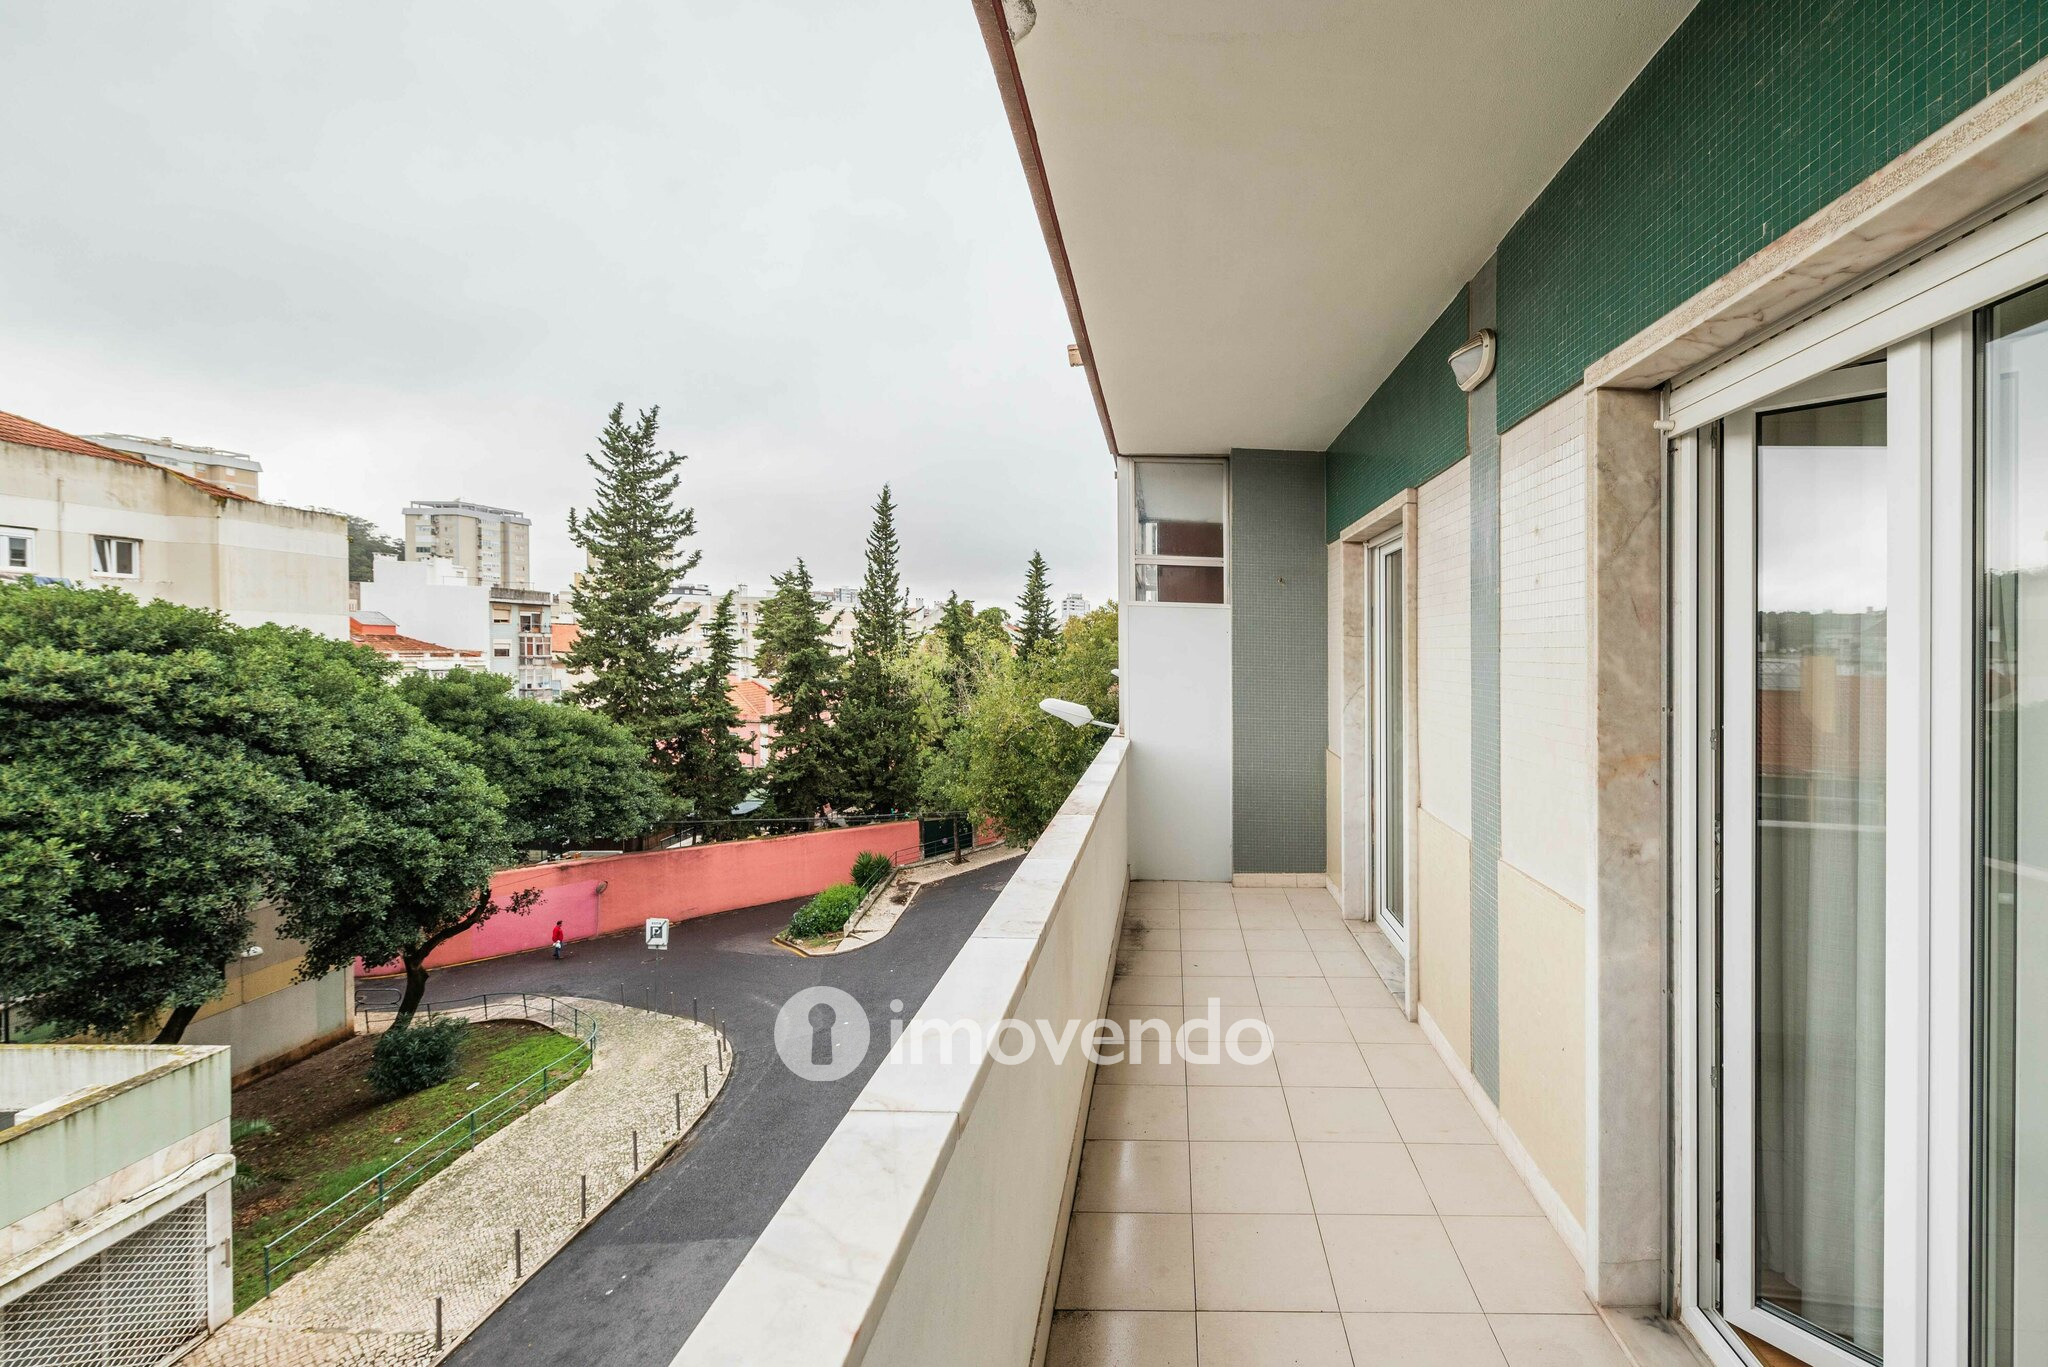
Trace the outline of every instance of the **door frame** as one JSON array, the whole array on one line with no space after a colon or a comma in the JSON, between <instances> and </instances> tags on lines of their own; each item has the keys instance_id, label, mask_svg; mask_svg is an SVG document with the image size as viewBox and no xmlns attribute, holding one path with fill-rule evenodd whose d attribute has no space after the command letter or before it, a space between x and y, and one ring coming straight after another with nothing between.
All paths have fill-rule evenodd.
<instances>
[{"instance_id":1,"label":"door frame","mask_svg":"<svg viewBox=\"0 0 2048 1367\"><path fill-rule=\"evenodd\" d=\"M1391 944L1406 959L1409 954L1409 923L1413 914L1415 799L1413 784L1415 738L1411 724L1409 655L1412 614L1408 608L1413 562L1405 529L1396 529L1366 544L1366 673L1370 681L1368 740L1370 771L1371 854L1370 911ZM1386 650L1390 639L1399 643L1401 755L1391 757L1382 743L1388 727ZM1399 875L1400 918L1388 917L1388 867L1382 854L1389 815L1401 823L1398 837L1402 857ZM1387 568L1398 559L1401 572L1399 620L1387 621ZM1391 814L1384 810L1390 773L1398 771L1401 782L1401 811Z\"/></svg>"}]
</instances>

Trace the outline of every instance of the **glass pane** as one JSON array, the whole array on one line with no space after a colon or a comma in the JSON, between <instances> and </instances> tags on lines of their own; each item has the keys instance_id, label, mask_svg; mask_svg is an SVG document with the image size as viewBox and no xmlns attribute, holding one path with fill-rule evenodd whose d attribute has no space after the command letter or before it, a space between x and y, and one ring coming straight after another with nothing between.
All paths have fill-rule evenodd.
<instances>
[{"instance_id":1,"label":"glass pane","mask_svg":"<svg viewBox=\"0 0 2048 1367\"><path fill-rule=\"evenodd\" d=\"M1219 565L1163 565L1141 564L1136 567L1136 601L1147 602L1220 604L1224 601L1223 567Z\"/></svg>"},{"instance_id":2,"label":"glass pane","mask_svg":"<svg viewBox=\"0 0 2048 1367\"><path fill-rule=\"evenodd\" d=\"M1756 1271L1761 1302L1875 1359L1882 1354L1883 1288L1885 808L1887 532L1886 403L1882 396L1762 416L1756 454L1757 729L1756 932Z\"/></svg>"},{"instance_id":3,"label":"glass pane","mask_svg":"<svg viewBox=\"0 0 2048 1367\"><path fill-rule=\"evenodd\" d=\"M1221 461L1173 462L1141 461L1134 464L1136 521L1135 556L1224 557L1225 467Z\"/></svg>"},{"instance_id":4,"label":"glass pane","mask_svg":"<svg viewBox=\"0 0 2048 1367\"><path fill-rule=\"evenodd\" d=\"M1381 800L1379 804L1380 896L1382 911L1397 929L1405 925L1404 885L1406 773L1403 727L1404 707L1402 641L1403 600L1401 552L1393 550L1383 554L1377 642L1380 648L1379 686L1381 703L1379 722Z\"/></svg>"},{"instance_id":5,"label":"glass pane","mask_svg":"<svg viewBox=\"0 0 2048 1367\"><path fill-rule=\"evenodd\" d=\"M1993 308L1983 356L1982 665L1978 906L1978 1068L1976 1341L1978 1362L2001 1367L2048 1361L2048 1203L2048 972L2048 288L2040 288Z\"/></svg>"}]
</instances>

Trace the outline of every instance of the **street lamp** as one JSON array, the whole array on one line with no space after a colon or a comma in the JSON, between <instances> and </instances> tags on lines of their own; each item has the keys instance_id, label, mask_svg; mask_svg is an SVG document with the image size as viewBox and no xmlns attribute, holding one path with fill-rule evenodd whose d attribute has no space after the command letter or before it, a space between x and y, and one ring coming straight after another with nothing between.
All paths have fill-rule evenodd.
<instances>
[{"instance_id":1,"label":"street lamp","mask_svg":"<svg viewBox=\"0 0 2048 1367\"><path fill-rule=\"evenodd\" d=\"M1042 710L1078 729L1090 725L1113 731L1117 728L1112 724L1095 719L1089 709L1078 703L1056 698L1046 698L1039 705Z\"/></svg>"}]
</instances>

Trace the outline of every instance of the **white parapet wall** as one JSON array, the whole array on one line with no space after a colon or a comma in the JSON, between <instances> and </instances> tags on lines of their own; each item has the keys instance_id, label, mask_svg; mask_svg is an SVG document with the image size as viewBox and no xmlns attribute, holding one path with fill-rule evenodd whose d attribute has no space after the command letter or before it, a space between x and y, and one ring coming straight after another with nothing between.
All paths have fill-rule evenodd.
<instances>
[{"instance_id":1,"label":"white parapet wall","mask_svg":"<svg viewBox=\"0 0 2048 1367\"><path fill-rule=\"evenodd\" d=\"M812 1367L869 1362L897 1367L1027 1367L1046 1322L1049 1284L1060 1248L1091 1077L1079 1030L1104 1011L1129 865L1125 775L1128 741L1116 735L1103 749L903 1034L928 1041L915 1058L906 1047L886 1058L674 1360L676 1367ZM1015 1030L991 1039L997 1021L1025 1021L1037 1037L1027 1059L1001 1062L1025 1052ZM939 1029L980 1041L944 1057L934 1041ZM1040 1022L1069 1043L1057 1058L1039 1031Z\"/></svg>"}]
</instances>

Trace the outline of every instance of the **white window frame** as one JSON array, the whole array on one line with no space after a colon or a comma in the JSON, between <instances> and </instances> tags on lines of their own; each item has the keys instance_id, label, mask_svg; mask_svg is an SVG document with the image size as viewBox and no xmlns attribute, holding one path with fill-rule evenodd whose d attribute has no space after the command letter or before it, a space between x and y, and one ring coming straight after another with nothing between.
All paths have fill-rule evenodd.
<instances>
[{"instance_id":1,"label":"white window frame","mask_svg":"<svg viewBox=\"0 0 2048 1367\"><path fill-rule=\"evenodd\" d=\"M1389 634L1398 638L1403 649L1400 670L1405 687L1409 673L1406 601L1408 576L1414 572L1405 532L1398 529L1367 544L1366 555L1370 711L1368 749L1370 756L1369 834L1372 916L1395 949L1406 959L1410 952L1409 920L1414 915L1413 793L1407 792L1411 750L1414 744L1407 697L1402 697L1402 753L1390 756L1382 743L1387 727L1386 651ZM1397 837L1401 849L1402 917L1398 923L1385 916L1388 898L1384 807L1390 766L1399 766L1403 789ZM1399 555L1403 578L1402 602L1389 614L1385 577L1388 561Z\"/></svg>"},{"instance_id":2,"label":"white window frame","mask_svg":"<svg viewBox=\"0 0 2048 1367\"><path fill-rule=\"evenodd\" d=\"M24 563L18 566L11 563L10 553L4 546L0 546L0 574L26 576L35 574L35 555L36 533L32 528L13 526L0 526L0 544L20 538L25 543Z\"/></svg>"},{"instance_id":3,"label":"white window frame","mask_svg":"<svg viewBox=\"0 0 2048 1367\"><path fill-rule=\"evenodd\" d=\"M123 580L141 579L143 542L138 538L109 534L93 534L90 545L91 575L96 578ZM121 545L132 547L129 571L102 567L102 546L116 552ZM118 555L110 555L110 561L118 563Z\"/></svg>"},{"instance_id":4,"label":"white window frame","mask_svg":"<svg viewBox=\"0 0 2048 1367\"><path fill-rule=\"evenodd\" d=\"M1230 606L1231 580L1229 561L1231 538L1231 480L1228 460L1218 457L1132 457L1131 489L1123 501L1125 509L1126 544L1131 548L1130 560L1124 571L1131 604L1143 608L1192 608L1213 609ZM1215 557L1167 556L1139 553L1138 486L1142 479L1142 467L1174 464L1207 466L1216 469L1222 476L1222 555ZM1222 596L1217 602L1174 602L1138 597L1138 576L1141 566L1213 566L1221 571Z\"/></svg>"},{"instance_id":5,"label":"white window frame","mask_svg":"<svg viewBox=\"0 0 2048 1367\"><path fill-rule=\"evenodd\" d=\"M1702 1217L1703 1126L1716 1089L1707 1049L1714 1021L1699 962L1715 875L1707 799L1718 754L1745 755L1749 737L1731 704L1717 745L1703 701L1717 685L1737 703L1755 687L1724 657L1722 678L1704 678L1697 587L1721 555L1708 541L1714 493L1700 488L1704 428L1729 417L1722 468L1749 461L1750 414L1826 390L1838 368L1882 350L1888 361L1894 560L1888 703L1886 1322L1886 1367L1936 1367L1969 1361L1973 1243L1974 790L1969 767L1940 757L1973 755L1977 442L1975 312L2048 278L2048 197L2014 209L1740 354L1681 378L1673 387L1672 501L1673 925L1679 939L1676 1229L1679 1316L1715 1362L1737 1367L1752 1361L1728 1332L1728 1322L1820 1364L1863 1362L1786 1325L1711 1311ZM1734 1220L1743 1154L1723 1146L1723 1303L1735 1307L1745 1290ZM1724 884L1749 868L1742 793L1722 793ZM1748 635L1747 565L1722 564L1723 642L1738 625ZM1750 1101L1750 1059L1728 1048L1718 1089L1724 1108ZM1723 1026L1740 1009L1723 977Z\"/></svg>"}]
</instances>

